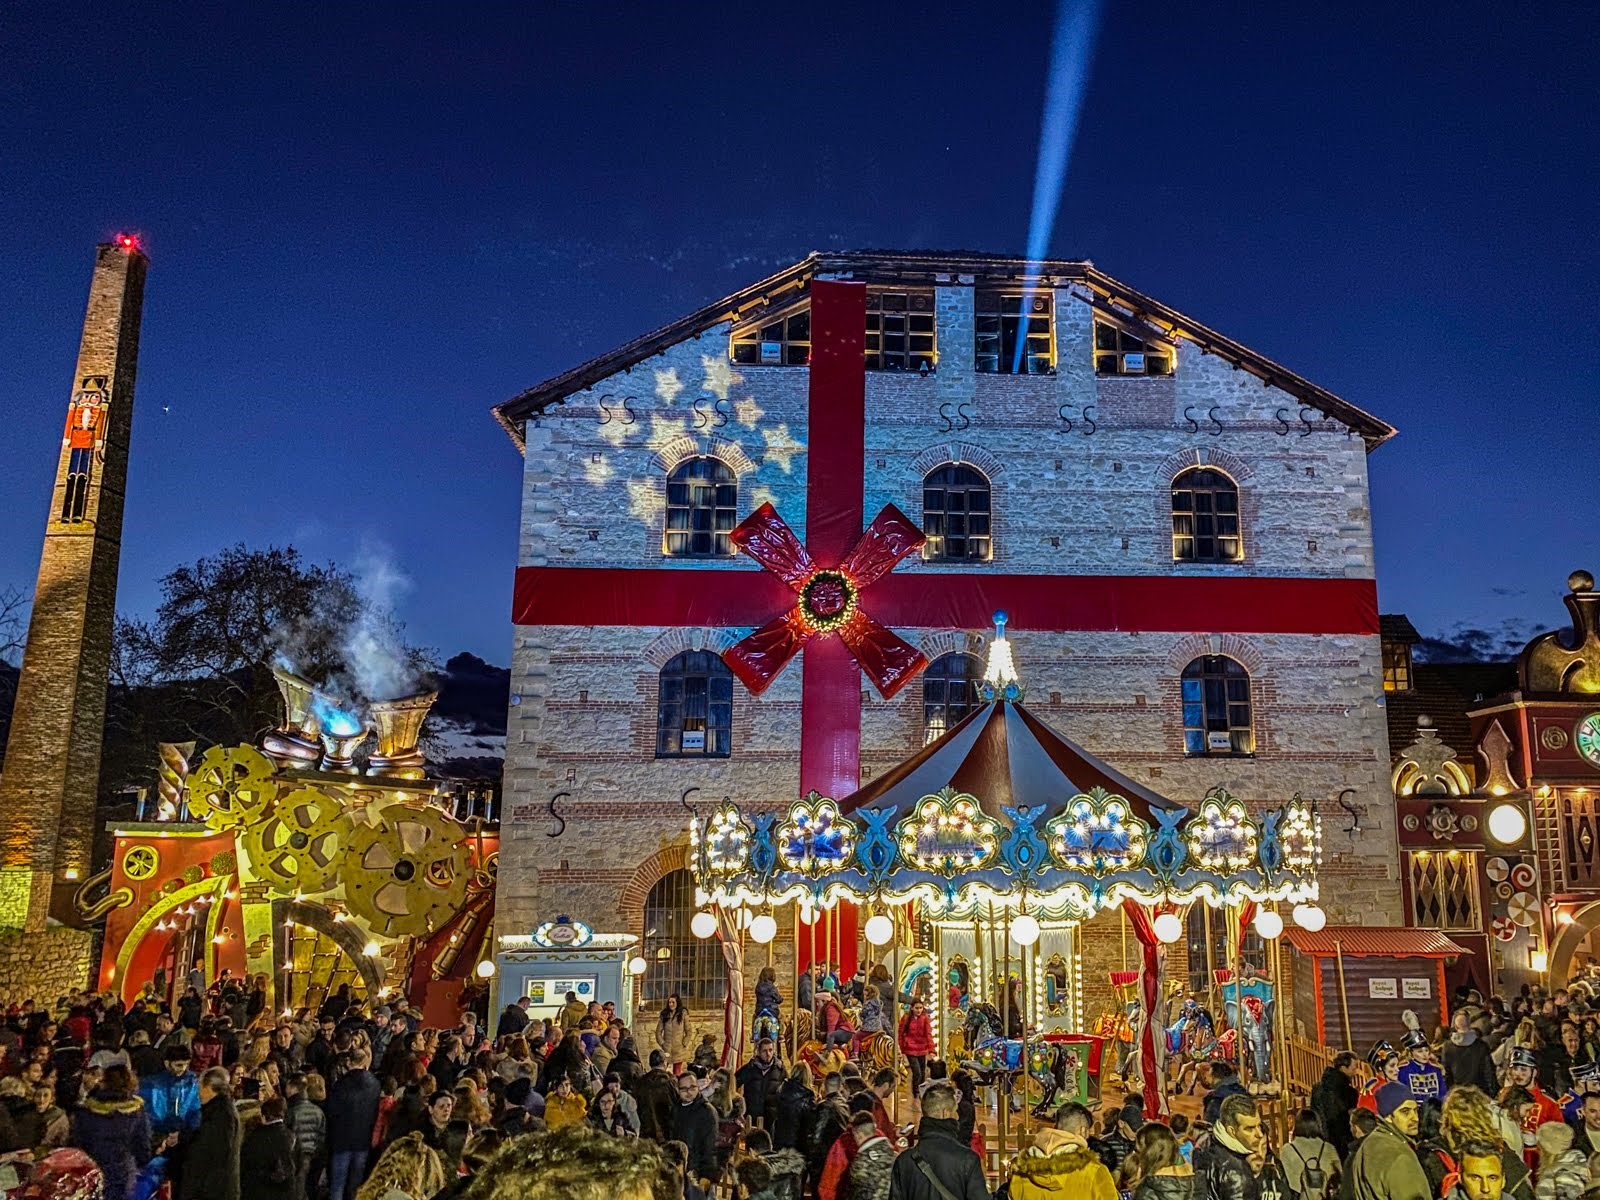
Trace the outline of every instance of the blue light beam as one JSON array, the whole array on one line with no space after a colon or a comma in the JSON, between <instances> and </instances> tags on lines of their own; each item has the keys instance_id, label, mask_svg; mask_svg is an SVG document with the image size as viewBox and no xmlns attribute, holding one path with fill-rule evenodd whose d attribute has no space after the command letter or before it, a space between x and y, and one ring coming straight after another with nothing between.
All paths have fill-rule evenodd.
<instances>
[{"instance_id":1,"label":"blue light beam","mask_svg":"<svg viewBox=\"0 0 1600 1200\"><path fill-rule=\"evenodd\" d=\"M1076 137L1100 19L1102 0L1058 0L1041 128L1026 254L1029 263L1041 261L1047 255L1073 144ZM1012 373L1019 373L1026 345L1025 324L1018 332Z\"/></svg>"}]
</instances>

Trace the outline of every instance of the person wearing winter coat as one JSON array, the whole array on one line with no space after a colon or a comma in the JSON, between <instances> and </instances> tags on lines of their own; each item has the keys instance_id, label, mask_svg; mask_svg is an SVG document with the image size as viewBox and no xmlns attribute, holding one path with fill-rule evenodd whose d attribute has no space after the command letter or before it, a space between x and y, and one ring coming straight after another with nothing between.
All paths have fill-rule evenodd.
<instances>
[{"instance_id":1,"label":"person wearing winter coat","mask_svg":"<svg viewBox=\"0 0 1600 1200\"><path fill-rule=\"evenodd\" d=\"M1339 1169L1341 1161L1334 1146L1324 1135L1324 1129L1320 1116L1311 1109L1304 1109L1296 1117L1291 1139L1278 1151L1277 1158L1292 1195L1304 1200L1323 1200L1328 1193L1328 1186Z\"/></svg>"},{"instance_id":2,"label":"person wearing winter coat","mask_svg":"<svg viewBox=\"0 0 1600 1200\"><path fill-rule=\"evenodd\" d=\"M1032 1146L1019 1155L1012 1167L1010 1194L1014 1200L1116 1200L1117 1191L1110 1171L1088 1144L1087 1135L1093 1119L1082 1105L1070 1101L1057 1111L1056 1128L1041 1130Z\"/></svg>"},{"instance_id":3,"label":"person wearing winter coat","mask_svg":"<svg viewBox=\"0 0 1600 1200\"><path fill-rule=\"evenodd\" d=\"M371 1055L362 1048L352 1052L349 1067L330 1088L326 1110L327 1144L329 1160L330 1200L350 1200L366 1174L382 1091L381 1085L369 1069Z\"/></svg>"},{"instance_id":4,"label":"person wearing winter coat","mask_svg":"<svg viewBox=\"0 0 1600 1200\"><path fill-rule=\"evenodd\" d=\"M713 1181L718 1175L716 1151L716 1120L714 1112L701 1095L698 1081L692 1074L684 1073L679 1076L676 1083L678 1103L673 1116L672 1139L683 1142L688 1148L689 1160L689 1177Z\"/></svg>"},{"instance_id":5,"label":"person wearing winter coat","mask_svg":"<svg viewBox=\"0 0 1600 1200\"><path fill-rule=\"evenodd\" d=\"M755 1015L768 1014L774 1018L780 1018L782 1001L776 982L776 973L774 967L768 966L761 970L755 989Z\"/></svg>"},{"instance_id":6,"label":"person wearing winter coat","mask_svg":"<svg viewBox=\"0 0 1600 1200\"><path fill-rule=\"evenodd\" d=\"M673 1140L674 1116L677 1102L676 1081L661 1065L662 1057L660 1050L651 1053L651 1069L636 1081L633 1091L639 1113L641 1136L659 1142Z\"/></svg>"},{"instance_id":7,"label":"person wearing winter coat","mask_svg":"<svg viewBox=\"0 0 1600 1200\"><path fill-rule=\"evenodd\" d=\"M1428 1200L1431 1194L1429 1182L1417 1157L1412 1141L1419 1133L1420 1107L1405 1085L1397 1082L1383 1085L1376 1093L1379 1121L1373 1131L1361 1140L1350 1162L1349 1171L1353 1195L1359 1200Z\"/></svg>"},{"instance_id":8,"label":"person wearing winter coat","mask_svg":"<svg viewBox=\"0 0 1600 1200\"><path fill-rule=\"evenodd\" d=\"M1341 1162L1347 1158L1352 1140L1349 1114L1356 1106L1360 1095L1354 1083L1357 1076L1357 1058L1352 1052L1344 1051L1337 1054L1312 1090L1310 1098L1310 1107L1321 1119L1326 1134Z\"/></svg>"},{"instance_id":9,"label":"person wearing winter coat","mask_svg":"<svg viewBox=\"0 0 1600 1200\"><path fill-rule=\"evenodd\" d=\"M896 1157L894 1147L878 1130L874 1119L869 1114L858 1114L851 1121L851 1131L857 1142L857 1152L848 1172L848 1200L889 1200L892 1172Z\"/></svg>"},{"instance_id":10,"label":"person wearing winter coat","mask_svg":"<svg viewBox=\"0 0 1600 1200\"><path fill-rule=\"evenodd\" d=\"M901 1053L906 1057L912 1077L912 1095L919 1094L926 1077L928 1059L935 1049L931 1021L924 1001L916 999L900 1021L898 1032L898 1042Z\"/></svg>"},{"instance_id":11,"label":"person wearing winter coat","mask_svg":"<svg viewBox=\"0 0 1600 1200\"><path fill-rule=\"evenodd\" d=\"M675 1075L681 1072L684 1065L691 1060L694 1032L679 994L674 992L668 998L661 1012L655 1028L655 1044L662 1052L666 1067Z\"/></svg>"},{"instance_id":12,"label":"person wearing winter coat","mask_svg":"<svg viewBox=\"0 0 1600 1200\"><path fill-rule=\"evenodd\" d=\"M776 1056L776 1047L771 1038L764 1038L757 1044L754 1057L738 1069L734 1078L745 1100L746 1111L751 1120L766 1127L769 1110L776 1108L777 1094L784 1083L784 1071Z\"/></svg>"},{"instance_id":13,"label":"person wearing winter coat","mask_svg":"<svg viewBox=\"0 0 1600 1200\"><path fill-rule=\"evenodd\" d=\"M1574 1133L1572 1127L1564 1123L1549 1122L1540 1126L1536 1134L1539 1154L1535 1191L1536 1200L1579 1200L1589 1185L1587 1156L1573 1145Z\"/></svg>"},{"instance_id":14,"label":"person wearing winter coat","mask_svg":"<svg viewBox=\"0 0 1600 1200\"><path fill-rule=\"evenodd\" d=\"M927 1090L922 1099L922 1114L915 1145L895 1160L891 1173L890 1200L947 1200L990 1200L981 1160L958 1137L956 1119L957 1099L953 1087L938 1083ZM1038 1200L1043 1192L1016 1191L1020 1174L1012 1174L1012 1200ZM1078 1194L1067 1192L1059 1200L1080 1200ZM1098 1196L1082 1195L1081 1200L1100 1200ZM1115 1200L1113 1193L1104 1200Z\"/></svg>"},{"instance_id":15,"label":"person wearing winter coat","mask_svg":"<svg viewBox=\"0 0 1600 1200\"><path fill-rule=\"evenodd\" d=\"M261 1102L257 1111L246 1119L239 1152L240 1200L303 1200L295 1136L285 1122L286 1106L282 1097L274 1096Z\"/></svg>"},{"instance_id":16,"label":"person wearing winter coat","mask_svg":"<svg viewBox=\"0 0 1600 1200\"><path fill-rule=\"evenodd\" d=\"M200 1102L198 1090L198 1076L190 1069L191 1055L187 1046L172 1044L163 1052L164 1069L158 1073L140 1080L139 1088L152 1128L156 1133L189 1132L198 1128L200 1120Z\"/></svg>"},{"instance_id":17,"label":"person wearing winter coat","mask_svg":"<svg viewBox=\"0 0 1600 1200\"><path fill-rule=\"evenodd\" d=\"M1452 1032L1442 1052L1442 1062L1449 1086L1475 1086L1492 1095L1497 1089L1497 1076L1488 1045L1472 1028L1465 1010L1459 1010L1451 1017Z\"/></svg>"},{"instance_id":18,"label":"person wearing winter coat","mask_svg":"<svg viewBox=\"0 0 1600 1200\"><path fill-rule=\"evenodd\" d=\"M319 1075L292 1074L286 1080L287 1104L285 1122L296 1144L297 1176L304 1194L310 1194L312 1178L326 1157L327 1143L326 1117L321 1105L326 1099L326 1090Z\"/></svg>"},{"instance_id":19,"label":"person wearing winter coat","mask_svg":"<svg viewBox=\"0 0 1600 1200\"><path fill-rule=\"evenodd\" d=\"M104 1175L104 1194L107 1200L129 1200L141 1169L152 1158L152 1137L150 1124L143 1100L135 1093L131 1071L126 1067L119 1065L107 1069L99 1086L92 1090L81 1107L73 1115L71 1135L72 1144L92 1157Z\"/></svg>"},{"instance_id":20,"label":"person wearing winter coat","mask_svg":"<svg viewBox=\"0 0 1600 1200\"><path fill-rule=\"evenodd\" d=\"M1134 1151L1124 1163L1121 1186L1132 1193L1132 1200L1195 1200L1195 1180L1193 1169L1185 1159L1178 1137L1168 1126L1152 1121L1142 1126L1136 1139Z\"/></svg>"},{"instance_id":21,"label":"person wearing winter coat","mask_svg":"<svg viewBox=\"0 0 1600 1200\"><path fill-rule=\"evenodd\" d=\"M875 986L869 984L864 989L863 1000L859 1020L859 1030L862 1035L876 1033L893 1034L894 1030L888 1010L883 999Z\"/></svg>"},{"instance_id":22,"label":"person wearing winter coat","mask_svg":"<svg viewBox=\"0 0 1600 1200\"><path fill-rule=\"evenodd\" d=\"M576 1125L585 1121L588 1114L588 1104L584 1097L573 1088L570 1078L563 1074L556 1079L555 1085L546 1096L545 1119L547 1128L552 1131L570 1125Z\"/></svg>"},{"instance_id":23,"label":"person wearing winter coat","mask_svg":"<svg viewBox=\"0 0 1600 1200\"><path fill-rule=\"evenodd\" d=\"M1257 1173L1250 1158L1263 1152L1265 1140L1260 1116L1253 1099L1244 1094L1232 1094L1223 1099L1219 1107L1219 1115L1209 1140L1195 1149L1193 1165L1196 1181L1196 1196L1208 1200L1260 1200L1261 1192ZM1420 1177L1421 1169L1412 1154L1412 1165ZM1412 1101L1413 1129L1416 1105ZM1402 1141L1408 1153L1411 1147ZM1403 1094L1403 1087L1393 1085ZM1419 1195L1413 1200L1426 1200Z\"/></svg>"},{"instance_id":24,"label":"person wearing winter coat","mask_svg":"<svg viewBox=\"0 0 1600 1200\"><path fill-rule=\"evenodd\" d=\"M1246 1089L1240 1081L1235 1066L1225 1061L1210 1063L1212 1088L1203 1096L1202 1120L1214 1126L1217 1122L1223 1102L1230 1096L1248 1094Z\"/></svg>"},{"instance_id":25,"label":"person wearing winter coat","mask_svg":"<svg viewBox=\"0 0 1600 1200\"><path fill-rule=\"evenodd\" d=\"M816 1103L807 1124L803 1149L807 1160L807 1179L814 1181L821 1179L829 1151L848 1127L851 1114L843 1093L841 1076L836 1073L824 1077L822 1099Z\"/></svg>"},{"instance_id":26,"label":"person wearing winter coat","mask_svg":"<svg viewBox=\"0 0 1600 1200\"><path fill-rule=\"evenodd\" d=\"M201 1121L185 1155L177 1200L241 1200L240 1165L240 1123L232 1098L228 1071L214 1066L200 1076Z\"/></svg>"},{"instance_id":27,"label":"person wearing winter coat","mask_svg":"<svg viewBox=\"0 0 1600 1200\"><path fill-rule=\"evenodd\" d=\"M809 1126L816 1103L809 1066L800 1062L790 1072L777 1095L769 1129L776 1148L805 1150L805 1133Z\"/></svg>"}]
</instances>

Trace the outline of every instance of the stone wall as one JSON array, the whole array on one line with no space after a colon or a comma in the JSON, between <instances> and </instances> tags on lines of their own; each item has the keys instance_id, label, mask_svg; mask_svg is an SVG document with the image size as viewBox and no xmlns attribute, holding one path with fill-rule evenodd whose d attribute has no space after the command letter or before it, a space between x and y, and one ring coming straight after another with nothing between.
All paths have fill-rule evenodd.
<instances>
[{"instance_id":1,"label":"stone wall","mask_svg":"<svg viewBox=\"0 0 1600 1200\"><path fill-rule=\"evenodd\" d=\"M973 463L991 478L995 571L1044 574L1370 578L1374 571L1364 441L1226 362L1184 342L1171 378L1097 378L1092 367L1092 308L1074 288L1055 291L1057 373L1031 377L979 374L972 369L972 289L950 286L938 290L939 368L929 376L869 373L864 474L868 517L889 502L918 518L923 474L946 460ZM1401 918L1378 637L1015 631L1013 641L1030 708L1055 728L1155 790L1193 807L1209 787L1225 786L1257 811L1301 794L1317 804L1325 821L1324 903L1333 922L1398 923ZM724 649L746 630L655 628L516 628L498 905L503 929L526 929L560 909L601 929L642 933L642 897L671 862L681 862L687 816L679 795L696 786L702 807L727 796L744 805L771 807L797 795L801 673L795 663L758 698L735 686L731 758L655 760L656 684L659 667L682 648ZM689 454L715 454L738 472L740 516L767 500L804 537L808 374L804 368L730 366L724 325L578 394L528 424L519 563L643 567L665 565L661 550L666 470ZM1251 758L1186 756L1178 676L1190 659L1215 652L1233 656L1250 671L1257 751ZM1169 483L1178 472L1196 463L1217 465L1240 485L1245 558L1235 565L1172 562ZM886 703L864 683L861 776L868 780L923 744L921 682ZM951 650L984 651L982 629L896 629L932 657ZM1121 941L1099 928L1084 946L1090 1016L1107 998L1100 982ZM754 569L745 559L688 563L708 574ZM548 799L560 790L564 833L549 838ZM909 560L904 573L990 570ZM1356 835L1340 800L1363 810Z\"/></svg>"},{"instance_id":2,"label":"stone wall","mask_svg":"<svg viewBox=\"0 0 1600 1200\"><path fill-rule=\"evenodd\" d=\"M52 1008L57 998L89 987L94 939L93 932L62 927L53 927L40 932L28 933L12 930L0 930L0 1005L31 999Z\"/></svg>"}]
</instances>

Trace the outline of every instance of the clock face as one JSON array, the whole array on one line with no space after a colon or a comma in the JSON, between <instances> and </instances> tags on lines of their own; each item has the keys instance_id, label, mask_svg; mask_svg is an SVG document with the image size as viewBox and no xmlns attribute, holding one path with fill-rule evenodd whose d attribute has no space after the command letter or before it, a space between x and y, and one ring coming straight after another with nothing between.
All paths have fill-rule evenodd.
<instances>
[{"instance_id":1,"label":"clock face","mask_svg":"<svg viewBox=\"0 0 1600 1200\"><path fill-rule=\"evenodd\" d=\"M1593 765L1600 767L1600 711L1588 715L1579 721L1575 730L1575 743L1580 754Z\"/></svg>"}]
</instances>

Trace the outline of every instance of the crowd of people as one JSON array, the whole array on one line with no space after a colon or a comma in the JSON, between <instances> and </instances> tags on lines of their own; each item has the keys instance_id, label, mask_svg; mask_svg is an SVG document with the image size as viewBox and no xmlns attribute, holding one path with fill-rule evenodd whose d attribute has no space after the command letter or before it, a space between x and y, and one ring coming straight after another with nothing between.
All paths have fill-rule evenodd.
<instances>
[{"instance_id":1,"label":"crowd of people","mask_svg":"<svg viewBox=\"0 0 1600 1200\"><path fill-rule=\"evenodd\" d=\"M1530 991L1510 1002L1458 994L1449 1030L1408 1029L1397 1047L1380 1041L1363 1064L1349 1051L1336 1056L1281 1143L1273 1144L1267 1113L1227 1062L1213 1063L1198 1114L1146 1114L1136 1096L1094 1112L1074 1100L1061 1105L1009 1162L988 1155L983 1114L990 1099L981 1073L939 1058L923 1003L882 1004L869 1030L896 1038L910 1072L867 1067L857 1038L831 1039L824 1015L850 988L818 972L810 989L822 1051L793 1064L771 1032L782 1003L770 974L763 978L748 1059L733 1067L676 996L639 1018L570 996L556 1017L533 1020L523 998L488 1021L468 1007L451 1029L428 1028L402 998L370 1003L341 988L317 1009L273 1015L263 979L194 985L171 1007L148 992L128 1007L108 996L73 995L50 1007L15 1005L0 1028L0 1192L49 1200L487 1200L531 1196L562 1200L625 1200L631 1192L669 1200L1113 1200L1600 1200L1600 1027L1579 998ZM864 979L848 1032L858 1034L873 984Z\"/></svg>"}]
</instances>

